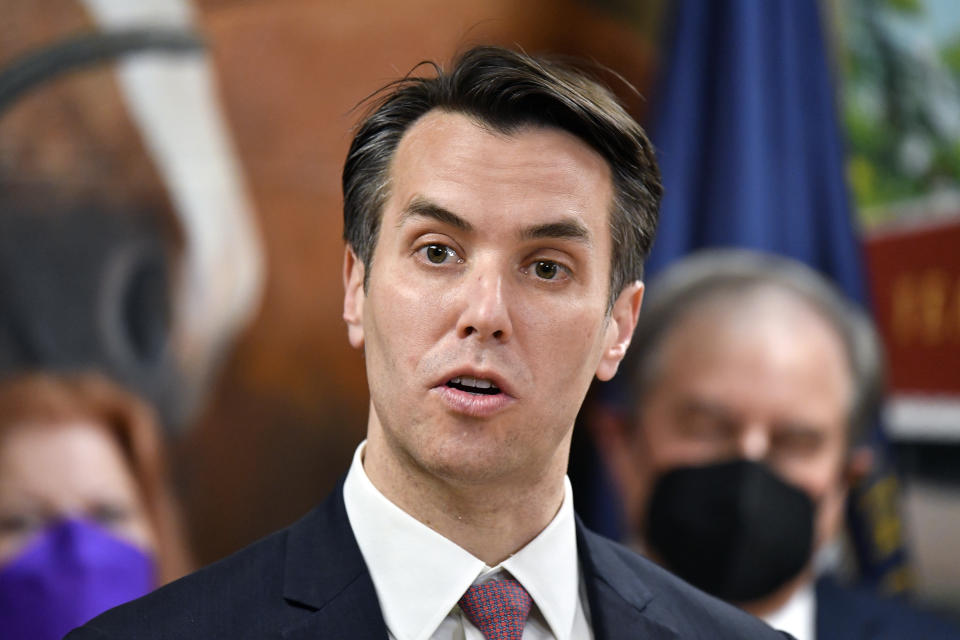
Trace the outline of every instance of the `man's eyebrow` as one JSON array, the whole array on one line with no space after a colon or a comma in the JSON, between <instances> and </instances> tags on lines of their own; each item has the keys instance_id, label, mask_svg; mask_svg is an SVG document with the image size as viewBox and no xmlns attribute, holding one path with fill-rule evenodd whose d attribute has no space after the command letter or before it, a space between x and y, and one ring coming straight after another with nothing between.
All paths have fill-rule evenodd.
<instances>
[{"instance_id":1,"label":"man's eyebrow","mask_svg":"<svg viewBox=\"0 0 960 640\"><path fill-rule=\"evenodd\" d=\"M459 216L441 206L420 197L415 197L401 214L397 226L402 226L410 217L424 217L433 219L466 232L473 232L473 226L468 222Z\"/></svg>"},{"instance_id":2,"label":"man's eyebrow","mask_svg":"<svg viewBox=\"0 0 960 640\"><path fill-rule=\"evenodd\" d=\"M551 238L562 239L568 239L588 244L590 244L591 237L589 231L581 222L573 219L535 225L526 228L521 231L521 238L525 240Z\"/></svg>"},{"instance_id":3,"label":"man's eyebrow","mask_svg":"<svg viewBox=\"0 0 960 640\"><path fill-rule=\"evenodd\" d=\"M714 402L695 397L687 397L682 400L678 407L679 411L685 416L695 415L708 415L725 419L733 419L733 412L727 407L719 403Z\"/></svg>"}]
</instances>

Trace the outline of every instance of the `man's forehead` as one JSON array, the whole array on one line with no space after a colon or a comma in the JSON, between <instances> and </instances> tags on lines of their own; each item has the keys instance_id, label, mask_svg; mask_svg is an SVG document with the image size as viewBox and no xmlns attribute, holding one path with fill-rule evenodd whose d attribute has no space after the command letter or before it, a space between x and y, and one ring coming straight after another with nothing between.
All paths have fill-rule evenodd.
<instances>
[{"instance_id":1,"label":"man's forehead","mask_svg":"<svg viewBox=\"0 0 960 640\"><path fill-rule=\"evenodd\" d=\"M557 128L525 127L504 134L482 127L472 117L459 113L432 111L422 117L407 130L396 149L389 168L388 201L398 215L408 210L419 214L416 201L420 197L451 211L463 215L452 202L444 200L443 190L461 197L472 197L471 203L460 202L461 208L473 203L483 206L509 206L514 212L522 207L524 200L534 197L553 214L582 214L600 207L604 216L612 210L613 196L612 173L605 159L577 137Z\"/></svg>"},{"instance_id":2,"label":"man's forehead","mask_svg":"<svg viewBox=\"0 0 960 640\"><path fill-rule=\"evenodd\" d=\"M712 389L713 399L727 404L753 407L776 406L784 399L786 406L803 407L802 413L817 407L823 410L835 405L838 414L845 416L848 409L847 398L852 397L854 381L846 359L843 343L833 327L818 313L792 297L777 297L772 295L754 300L730 298L694 306L676 321L663 340L659 355L660 379L677 393L702 393Z\"/></svg>"},{"instance_id":3,"label":"man's forehead","mask_svg":"<svg viewBox=\"0 0 960 640\"><path fill-rule=\"evenodd\" d=\"M484 148L513 143L559 151L583 164L587 164L603 173L612 182L612 171L608 161L586 141L561 127L531 122L521 123L508 127L500 127L469 114L456 111L433 109L414 121L403 134L394 153L390 168L393 176L398 164L416 163L425 153L429 158L440 148L449 156L477 154ZM541 159L548 162L556 156L547 156Z\"/></svg>"},{"instance_id":4,"label":"man's forehead","mask_svg":"<svg viewBox=\"0 0 960 640\"><path fill-rule=\"evenodd\" d=\"M661 340L661 344L674 343L682 344L698 339L711 344L721 344L741 335L749 339L757 336L760 330L779 335L787 342L795 343L802 339L814 339L831 344L842 357L845 353L843 339L837 328L822 312L796 293L773 286L761 285L747 289L719 289L705 292L675 315Z\"/></svg>"}]
</instances>

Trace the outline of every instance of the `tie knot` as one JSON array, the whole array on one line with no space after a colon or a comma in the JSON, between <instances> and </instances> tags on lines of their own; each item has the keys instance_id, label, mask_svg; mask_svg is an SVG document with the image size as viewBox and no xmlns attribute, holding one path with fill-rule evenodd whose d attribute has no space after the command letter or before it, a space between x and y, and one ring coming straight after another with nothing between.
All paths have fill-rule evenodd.
<instances>
[{"instance_id":1,"label":"tie knot","mask_svg":"<svg viewBox=\"0 0 960 640\"><path fill-rule=\"evenodd\" d=\"M525 622L532 604L532 598L519 582L511 578L506 578L471 586L458 602L460 607L467 617L483 634L489 640L521 640Z\"/></svg>"}]
</instances>

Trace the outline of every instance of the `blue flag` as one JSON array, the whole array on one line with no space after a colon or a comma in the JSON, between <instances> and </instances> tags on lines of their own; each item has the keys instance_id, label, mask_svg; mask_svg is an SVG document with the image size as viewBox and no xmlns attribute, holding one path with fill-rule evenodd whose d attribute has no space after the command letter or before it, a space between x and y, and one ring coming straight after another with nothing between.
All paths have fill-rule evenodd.
<instances>
[{"instance_id":1,"label":"blue flag","mask_svg":"<svg viewBox=\"0 0 960 640\"><path fill-rule=\"evenodd\" d=\"M650 273L695 249L710 246L740 246L779 253L807 263L834 280L849 297L865 303L865 287L860 245L856 235L845 177L843 144L838 124L838 108L827 61L819 12L814 0L682 0L671 4L673 12L665 63L654 99L657 108L652 130L665 185L660 227L648 267Z\"/></svg>"},{"instance_id":2,"label":"blue flag","mask_svg":"<svg viewBox=\"0 0 960 640\"><path fill-rule=\"evenodd\" d=\"M653 96L654 118L651 130L666 187L658 232L647 268L647 279L669 263L699 248L725 246L745 247L784 255L808 264L828 277L850 298L866 306L866 286L860 242L856 232L846 178L844 145L838 122L839 112L817 4L814 0L679 0L667 4L670 11L661 75ZM870 582L879 582L903 565L903 549L886 547L881 555L872 545L879 526L889 531L897 510L878 508L879 501L891 504L889 466L871 480L882 488L871 493L871 482L853 493L850 521L863 575ZM592 479L592 510L583 515L596 528L614 537L624 529L610 504L608 481L602 472ZM600 404L623 399L616 386L598 390Z\"/></svg>"}]
</instances>

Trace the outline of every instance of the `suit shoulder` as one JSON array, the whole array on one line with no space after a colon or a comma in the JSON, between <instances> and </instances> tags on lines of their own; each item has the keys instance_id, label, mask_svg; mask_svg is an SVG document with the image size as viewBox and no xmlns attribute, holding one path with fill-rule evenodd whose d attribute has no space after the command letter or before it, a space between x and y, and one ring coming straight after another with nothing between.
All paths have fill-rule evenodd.
<instances>
[{"instance_id":1,"label":"suit shoulder","mask_svg":"<svg viewBox=\"0 0 960 640\"><path fill-rule=\"evenodd\" d=\"M606 590L615 592L658 624L674 631L679 637L718 640L740 638L783 640L789 636L773 629L757 618L694 587L640 554L620 544L588 531L584 531L598 580Z\"/></svg>"},{"instance_id":2,"label":"suit shoulder","mask_svg":"<svg viewBox=\"0 0 960 640\"><path fill-rule=\"evenodd\" d=\"M905 637L921 637L931 640L960 640L960 630L955 624L932 613L916 607L902 599L879 595L866 589L842 586L829 577L819 579L816 586L818 634L828 639L844 637L853 633L869 635L880 640L890 640Z\"/></svg>"}]
</instances>

